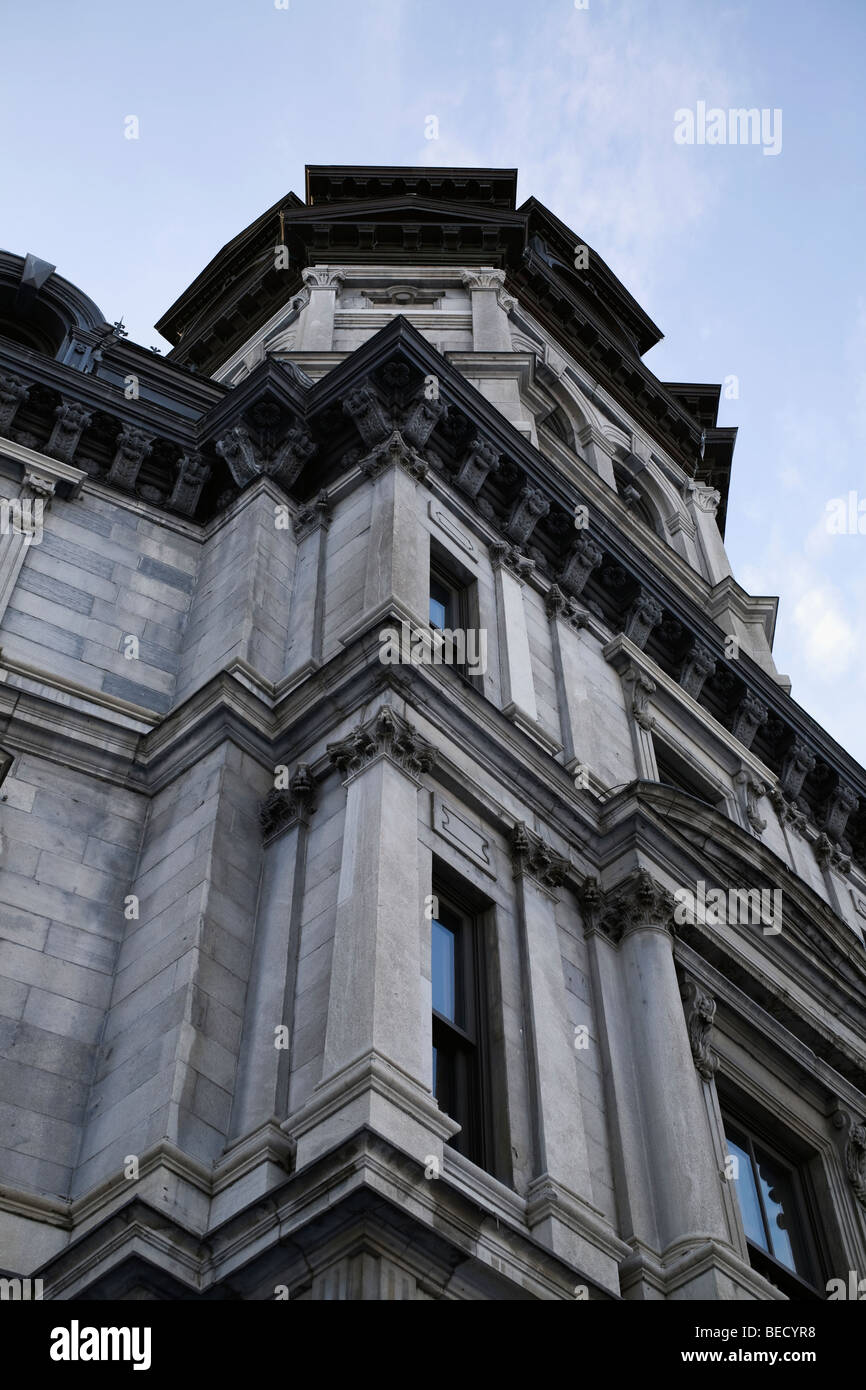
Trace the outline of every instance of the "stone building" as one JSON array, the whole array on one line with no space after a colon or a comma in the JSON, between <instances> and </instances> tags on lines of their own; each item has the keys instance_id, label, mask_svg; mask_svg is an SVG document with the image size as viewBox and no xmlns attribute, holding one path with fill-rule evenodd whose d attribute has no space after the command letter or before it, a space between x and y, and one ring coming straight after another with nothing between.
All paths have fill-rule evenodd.
<instances>
[{"instance_id":1,"label":"stone building","mask_svg":"<svg viewBox=\"0 0 866 1390\"><path fill-rule=\"evenodd\" d=\"M5 1275L43 1279L46 1298L767 1300L824 1298L829 1279L866 1278L866 773L794 701L771 656L776 599L746 594L730 572L723 537L735 429L718 426L719 385L659 381L641 359L661 334L599 256L533 197L517 206L515 170L308 167L305 201L291 193L225 246L158 324L174 347L166 357L128 341L85 295L35 256L0 255L0 708L2 863L0 909L0 1262Z\"/></svg>"}]
</instances>

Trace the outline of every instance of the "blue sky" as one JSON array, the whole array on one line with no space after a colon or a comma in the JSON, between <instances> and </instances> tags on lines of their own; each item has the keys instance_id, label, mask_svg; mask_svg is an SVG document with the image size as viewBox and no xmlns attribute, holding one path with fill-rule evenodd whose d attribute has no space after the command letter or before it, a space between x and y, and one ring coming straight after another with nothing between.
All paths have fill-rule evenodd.
<instances>
[{"instance_id":1,"label":"blue sky","mask_svg":"<svg viewBox=\"0 0 866 1390\"><path fill-rule=\"evenodd\" d=\"M305 162L517 166L520 199L535 194L600 253L667 335L645 360L662 379L717 381L736 376L740 398L723 402L720 423L739 425L726 537L736 578L751 592L781 595L775 653L798 701L862 762L866 763L866 535L827 533L826 503L854 489L866 508L866 294L863 167L866 6L862 0L757 0L729 5L711 0L591 0L584 11L562 0L293 0L282 10L271 0L152 0L146 4L47 2L6 10L0 114L4 166L0 245L48 259L145 345L163 343L151 325L221 246L290 188L302 196ZM775 158L756 146L676 145L673 113L701 102L710 106L782 109L782 150ZM139 140L123 138L128 115L139 117ZM439 139L424 138L429 115L439 118Z\"/></svg>"}]
</instances>

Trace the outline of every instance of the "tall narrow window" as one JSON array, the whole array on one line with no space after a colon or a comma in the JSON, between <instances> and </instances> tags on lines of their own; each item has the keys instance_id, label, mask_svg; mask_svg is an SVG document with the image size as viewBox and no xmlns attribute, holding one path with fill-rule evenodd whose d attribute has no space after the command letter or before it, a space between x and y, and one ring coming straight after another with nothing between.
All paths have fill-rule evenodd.
<instances>
[{"instance_id":1,"label":"tall narrow window","mask_svg":"<svg viewBox=\"0 0 866 1390\"><path fill-rule=\"evenodd\" d=\"M452 1141L454 1148L483 1167L487 1154L485 1115L485 1088L482 1075L483 1027L480 981L481 954L477 922L453 902L446 901L437 894L437 915L432 922L431 958L432 978L432 1042L433 1090L440 1108L461 1124L461 1131Z\"/></svg>"},{"instance_id":2,"label":"tall narrow window","mask_svg":"<svg viewBox=\"0 0 866 1390\"><path fill-rule=\"evenodd\" d=\"M736 1122L725 1121L725 1131L729 1162L735 1159L733 1180L752 1266L794 1297L803 1296L803 1289L792 1283L786 1286L783 1270L790 1271L807 1285L816 1286L819 1277L816 1241L802 1179L796 1167L782 1158L751 1132Z\"/></svg>"}]
</instances>

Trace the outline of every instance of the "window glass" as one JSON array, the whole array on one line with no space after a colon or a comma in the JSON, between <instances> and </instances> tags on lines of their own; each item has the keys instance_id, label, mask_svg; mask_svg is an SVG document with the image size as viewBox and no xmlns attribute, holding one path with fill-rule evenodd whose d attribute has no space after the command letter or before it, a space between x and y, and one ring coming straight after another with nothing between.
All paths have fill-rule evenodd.
<instances>
[{"instance_id":1,"label":"window glass","mask_svg":"<svg viewBox=\"0 0 866 1390\"><path fill-rule=\"evenodd\" d=\"M431 577L429 619L431 626L443 630L450 627L451 591L435 577Z\"/></svg>"},{"instance_id":2,"label":"window glass","mask_svg":"<svg viewBox=\"0 0 866 1390\"><path fill-rule=\"evenodd\" d=\"M737 1159L737 1175L735 1181L735 1189L747 1239L758 1245L764 1250L768 1248L751 1158L748 1152L731 1138L728 1132L726 1139L729 1155Z\"/></svg>"},{"instance_id":3,"label":"window glass","mask_svg":"<svg viewBox=\"0 0 866 1390\"><path fill-rule=\"evenodd\" d=\"M456 988L455 957L455 934L442 923L434 919L432 925L432 1001L434 1010L451 1021L455 1022Z\"/></svg>"},{"instance_id":4,"label":"window glass","mask_svg":"<svg viewBox=\"0 0 866 1390\"><path fill-rule=\"evenodd\" d=\"M783 1167L756 1148L756 1155L760 1184L768 1223L773 1256L795 1272L797 1267L786 1220L786 1213L793 1218L795 1207L795 1200L790 1176Z\"/></svg>"}]
</instances>

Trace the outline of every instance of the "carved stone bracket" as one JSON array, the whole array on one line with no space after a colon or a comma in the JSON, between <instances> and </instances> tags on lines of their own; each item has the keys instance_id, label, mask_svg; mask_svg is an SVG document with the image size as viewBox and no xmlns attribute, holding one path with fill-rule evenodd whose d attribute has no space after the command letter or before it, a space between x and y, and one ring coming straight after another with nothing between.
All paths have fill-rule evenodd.
<instances>
[{"instance_id":1,"label":"carved stone bracket","mask_svg":"<svg viewBox=\"0 0 866 1390\"><path fill-rule=\"evenodd\" d=\"M550 502L541 490L529 484L525 484L513 508L505 527L505 534L519 547L525 545L537 522L543 517L547 516L550 510Z\"/></svg>"},{"instance_id":2,"label":"carved stone bracket","mask_svg":"<svg viewBox=\"0 0 866 1390\"><path fill-rule=\"evenodd\" d=\"M0 434L6 434L19 406L29 398L30 388L23 379L12 373L0 373Z\"/></svg>"},{"instance_id":3,"label":"carved stone bracket","mask_svg":"<svg viewBox=\"0 0 866 1390\"><path fill-rule=\"evenodd\" d=\"M201 493L211 474L211 467L203 461L198 453L190 453L182 456L178 463L178 471L169 501L169 507L183 515L193 516L198 505Z\"/></svg>"},{"instance_id":4,"label":"carved stone bracket","mask_svg":"<svg viewBox=\"0 0 866 1390\"><path fill-rule=\"evenodd\" d=\"M706 679L715 672L717 663L715 658L706 646L699 642L694 642L683 663L679 678L680 687L694 699L698 699Z\"/></svg>"},{"instance_id":5,"label":"carved stone bracket","mask_svg":"<svg viewBox=\"0 0 866 1390\"><path fill-rule=\"evenodd\" d=\"M74 402L63 401L54 409L55 423L49 441L45 448L45 453L64 462L71 462L82 433L91 423L93 417L83 406Z\"/></svg>"},{"instance_id":6,"label":"carved stone bracket","mask_svg":"<svg viewBox=\"0 0 866 1390\"><path fill-rule=\"evenodd\" d=\"M240 422L215 443L216 452L225 460L234 481L238 487L244 487L262 472L262 464L256 447L246 426Z\"/></svg>"},{"instance_id":7,"label":"carved stone bracket","mask_svg":"<svg viewBox=\"0 0 866 1390\"><path fill-rule=\"evenodd\" d=\"M430 771L434 763L435 753L433 746L423 739L407 721L386 706L381 708L371 720L355 729L346 739L327 745L329 758L345 778L360 772L380 756L386 756L402 770L417 779L422 772Z\"/></svg>"},{"instance_id":8,"label":"carved stone bracket","mask_svg":"<svg viewBox=\"0 0 866 1390\"><path fill-rule=\"evenodd\" d=\"M755 776L751 769L743 765L734 778L734 782L740 792L743 808L748 821L753 830L759 835L766 829L767 821L759 814L758 801L767 794L768 790L767 786Z\"/></svg>"},{"instance_id":9,"label":"carved stone bracket","mask_svg":"<svg viewBox=\"0 0 866 1390\"><path fill-rule=\"evenodd\" d=\"M402 417L401 432L408 442L415 447L421 449L426 445L433 431L446 410L445 402L440 399L429 400L423 396L411 404Z\"/></svg>"},{"instance_id":10,"label":"carved stone bracket","mask_svg":"<svg viewBox=\"0 0 866 1390\"><path fill-rule=\"evenodd\" d=\"M455 480L455 486L467 496L473 499L477 497L489 473L498 471L500 466L500 455L490 444L480 438L475 438L458 470Z\"/></svg>"},{"instance_id":11,"label":"carved stone bracket","mask_svg":"<svg viewBox=\"0 0 866 1390\"><path fill-rule=\"evenodd\" d=\"M834 1127L841 1132L845 1170L856 1200L866 1210L866 1122L857 1122L852 1114L839 1104L833 1116Z\"/></svg>"},{"instance_id":12,"label":"carved stone bracket","mask_svg":"<svg viewBox=\"0 0 866 1390\"><path fill-rule=\"evenodd\" d=\"M288 489L297 479L309 459L316 451L317 446L308 432L301 427L293 426L289 430L265 466L265 471L279 483L284 489Z\"/></svg>"},{"instance_id":13,"label":"carved stone bracket","mask_svg":"<svg viewBox=\"0 0 866 1390\"><path fill-rule=\"evenodd\" d=\"M652 631L662 620L663 610L660 604L641 588L628 616L624 630L626 636L640 649L644 648Z\"/></svg>"},{"instance_id":14,"label":"carved stone bracket","mask_svg":"<svg viewBox=\"0 0 866 1390\"><path fill-rule=\"evenodd\" d=\"M733 735L745 748L750 748L759 727L767 722L769 711L767 706L750 692L746 692L736 711L732 728Z\"/></svg>"},{"instance_id":15,"label":"carved stone bracket","mask_svg":"<svg viewBox=\"0 0 866 1390\"><path fill-rule=\"evenodd\" d=\"M592 571L600 565L603 558L603 551L587 534L583 534L574 543L564 566L558 577L558 582L563 589L573 597L579 597Z\"/></svg>"},{"instance_id":16,"label":"carved stone bracket","mask_svg":"<svg viewBox=\"0 0 866 1390\"><path fill-rule=\"evenodd\" d=\"M622 675L623 684L630 693L630 712L636 723L646 731L651 731L655 725L655 720L648 710L649 697L657 690L655 682L639 668L631 662Z\"/></svg>"},{"instance_id":17,"label":"carved stone bracket","mask_svg":"<svg viewBox=\"0 0 866 1390\"><path fill-rule=\"evenodd\" d=\"M825 808L822 829L830 839L839 842L845 847L844 834L849 816L859 808L860 802L855 792L847 785L840 782L830 797Z\"/></svg>"},{"instance_id":18,"label":"carved stone bracket","mask_svg":"<svg viewBox=\"0 0 866 1390\"><path fill-rule=\"evenodd\" d=\"M795 802L801 791L805 778L815 769L816 759L810 748L800 738L795 738L783 759L779 779L779 790L787 801Z\"/></svg>"},{"instance_id":19,"label":"carved stone bracket","mask_svg":"<svg viewBox=\"0 0 866 1390\"><path fill-rule=\"evenodd\" d=\"M686 981L681 990L690 1045L696 1069L701 1077L708 1082L712 1080L718 1068L719 1060L710 1047L716 1007L715 999L692 981Z\"/></svg>"},{"instance_id":20,"label":"carved stone bracket","mask_svg":"<svg viewBox=\"0 0 866 1390\"><path fill-rule=\"evenodd\" d=\"M556 853L538 836L527 828L524 823L519 822L512 829L512 859L515 878L527 872L545 888L551 890L560 886L564 881L569 868L568 861Z\"/></svg>"},{"instance_id":21,"label":"carved stone bracket","mask_svg":"<svg viewBox=\"0 0 866 1390\"><path fill-rule=\"evenodd\" d=\"M283 789L273 788L261 804L259 813L263 840L266 844L298 821L306 823L315 808L313 796L314 784L309 767L301 763L290 779L288 788Z\"/></svg>"},{"instance_id":22,"label":"carved stone bracket","mask_svg":"<svg viewBox=\"0 0 866 1390\"><path fill-rule=\"evenodd\" d=\"M392 431L393 423L391 416L373 390L367 385L354 388L342 401L342 410L354 423L365 445L372 447L384 440Z\"/></svg>"},{"instance_id":23,"label":"carved stone bracket","mask_svg":"<svg viewBox=\"0 0 866 1390\"><path fill-rule=\"evenodd\" d=\"M154 441L154 436L148 435L145 431L126 425L117 436L115 454L107 478L108 482L125 490L133 491L144 460L151 451Z\"/></svg>"},{"instance_id":24,"label":"carved stone bracket","mask_svg":"<svg viewBox=\"0 0 866 1390\"><path fill-rule=\"evenodd\" d=\"M686 499L692 501L698 510L711 515L716 515L721 498L719 491L711 487L689 481L684 485L684 495Z\"/></svg>"}]
</instances>

